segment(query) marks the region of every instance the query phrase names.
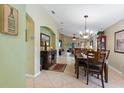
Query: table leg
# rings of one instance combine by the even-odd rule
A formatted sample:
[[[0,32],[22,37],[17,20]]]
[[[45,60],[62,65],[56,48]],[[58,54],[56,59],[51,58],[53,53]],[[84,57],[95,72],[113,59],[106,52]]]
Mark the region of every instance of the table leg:
[[[108,66],[105,62],[104,69],[105,77],[104,75],[105,78],[105,82],[108,83]]]

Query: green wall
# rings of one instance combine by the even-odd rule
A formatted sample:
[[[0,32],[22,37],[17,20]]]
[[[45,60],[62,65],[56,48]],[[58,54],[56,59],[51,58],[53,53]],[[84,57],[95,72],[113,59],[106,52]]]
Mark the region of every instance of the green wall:
[[[72,41],[70,44],[69,42],[65,45],[66,49],[72,48]]]
[[[26,74],[30,75],[34,75],[34,38],[31,37],[34,37],[34,22],[32,18],[31,19],[30,15],[26,14],[26,26],[27,36],[26,49],[27,62],[26,63]]]
[[[0,32],[0,87],[25,87],[25,77],[26,69],[25,67],[26,63],[25,46],[25,5],[21,5],[21,4],[19,5],[11,5],[14,7],[18,9],[19,14],[19,18],[18,23],[19,21],[18,32],[18,36],[12,36],[4,34],[1,34]],[[1,16],[1,12],[0,14]]]
[[[53,31],[46,27],[41,27],[40,32],[50,36],[50,48],[52,45],[53,48],[57,47],[54,45],[56,45],[55,38],[55,33],[54,35]]]

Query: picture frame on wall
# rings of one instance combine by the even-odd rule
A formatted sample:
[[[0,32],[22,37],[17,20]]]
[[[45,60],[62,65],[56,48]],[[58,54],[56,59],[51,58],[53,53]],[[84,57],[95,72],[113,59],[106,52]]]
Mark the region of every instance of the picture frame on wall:
[[[48,47],[49,45],[50,47],[50,36],[43,33],[42,34],[41,32],[40,37],[41,46],[45,46],[45,41]]]
[[[6,4],[2,4],[4,5],[0,5],[0,14],[1,12],[0,21],[1,19],[0,23],[1,25],[0,27],[1,31],[0,29],[1,33],[10,35],[17,36],[18,34],[18,10],[10,5]]]
[[[62,40],[59,40],[59,46],[61,49],[62,45]]]
[[[124,53],[124,30],[120,30],[122,31],[115,32],[115,33],[114,40],[115,38],[114,43],[114,51],[118,53]]]

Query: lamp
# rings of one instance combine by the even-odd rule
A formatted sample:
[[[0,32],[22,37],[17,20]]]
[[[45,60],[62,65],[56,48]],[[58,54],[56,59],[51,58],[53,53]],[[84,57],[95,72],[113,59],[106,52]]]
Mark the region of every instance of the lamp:
[[[89,29],[87,29],[87,21],[88,15],[86,15],[84,16],[85,20],[85,32],[84,33],[81,31],[79,32],[80,36],[84,38],[85,39],[89,39],[90,35],[91,37],[93,33],[93,31],[89,31]]]
[[[76,40],[75,34],[73,34],[73,40]]]

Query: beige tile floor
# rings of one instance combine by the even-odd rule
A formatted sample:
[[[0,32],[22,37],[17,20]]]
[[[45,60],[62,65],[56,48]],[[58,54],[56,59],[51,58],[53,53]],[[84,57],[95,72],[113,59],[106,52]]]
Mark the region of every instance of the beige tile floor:
[[[57,72],[46,70],[42,70],[39,76],[35,78],[29,78],[29,76],[26,80],[26,84],[28,88],[34,87],[37,88],[101,88],[101,80],[99,79],[94,78],[96,77],[91,76],[89,81],[89,85],[86,85],[86,77],[85,77],[83,72],[83,68],[80,68],[80,74],[79,79],[76,79],[76,75],[74,73],[74,57],[72,56],[68,53],[62,56],[57,58],[57,63],[65,63],[67,64],[66,68],[64,72]],[[124,75],[121,75],[118,73],[109,68],[109,82],[107,83],[105,83],[105,87],[108,88],[124,88]]]

